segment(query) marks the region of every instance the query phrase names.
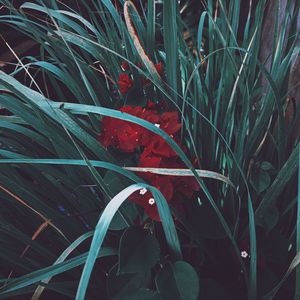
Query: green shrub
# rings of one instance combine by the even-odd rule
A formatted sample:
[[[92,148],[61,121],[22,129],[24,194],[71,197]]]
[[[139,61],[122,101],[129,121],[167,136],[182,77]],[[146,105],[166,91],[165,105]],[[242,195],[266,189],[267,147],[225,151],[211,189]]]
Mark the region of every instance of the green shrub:
[[[7,43],[15,59],[15,65],[5,65],[5,72],[0,71],[0,194],[1,198],[0,223],[1,238],[0,265],[1,282],[0,299],[33,294],[32,300],[44,296],[85,299],[136,299],[268,299],[299,296],[300,286],[299,272],[282,285],[299,262],[299,212],[297,192],[299,157],[299,136],[295,135],[299,117],[299,108],[293,110],[288,81],[292,64],[299,53],[297,21],[300,3],[289,0],[283,18],[275,24],[273,47],[267,62],[261,60],[264,12],[267,1],[261,0],[246,15],[245,23],[240,19],[242,1],[207,1],[199,11],[193,11],[193,1],[149,1],[138,11],[126,1],[77,1],[68,5],[60,1],[31,1],[16,7],[12,1],[2,1],[1,26],[8,25],[34,43],[34,48],[21,56]],[[180,208],[167,198],[162,181],[155,186],[142,172],[134,172],[129,167],[136,167],[145,145],[125,151],[125,144],[105,148],[99,137],[103,131],[104,118],[114,118],[113,126],[133,126],[163,143],[165,150],[174,152],[162,160],[180,167],[171,175],[159,175],[158,182],[164,177],[182,179],[185,171],[186,187],[194,181],[201,187],[192,191],[191,199],[185,198],[177,185],[172,186],[176,196],[181,193]],[[143,116],[119,112],[125,106],[146,108],[150,100],[160,108],[154,110],[160,119],[165,111],[179,112],[177,139]],[[161,222],[150,219],[141,206],[130,201],[133,193],[142,189],[149,189],[157,206]],[[121,94],[119,74],[127,74],[125,86],[126,90]],[[170,171],[166,164],[154,171]],[[156,64],[164,65],[159,73]],[[121,67],[125,61],[127,70]]]

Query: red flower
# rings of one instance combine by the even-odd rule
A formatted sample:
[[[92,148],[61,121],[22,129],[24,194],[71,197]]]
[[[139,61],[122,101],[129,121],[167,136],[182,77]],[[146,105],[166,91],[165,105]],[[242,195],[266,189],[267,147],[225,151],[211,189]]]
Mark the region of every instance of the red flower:
[[[181,162],[178,162],[178,156],[164,139],[143,127],[134,123],[113,118],[105,117],[102,120],[103,129],[100,135],[100,140],[104,147],[112,146],[128,153],[133,152],[140,148],[142,149],[139,159],[138,167],[161,168],[186,168]],[[191,198],[194,192],[198,191],[199,187],[197,181],[191,177],[187,177],[163,175],[147,172],[140,172],[140,176],[161,191],[167,201],[172,203],[181,213],[184,213],[184,203],[187,198]],[[165,112],[160,115],[156,109],[157,104],[149,101],[145,109],[140,106],[124,106],[120,108],[121,112],[129,114],[145,120],[159,127],[163,130],[185,151],[185,149],[180,145],[178,135],[181,125],[178,121],[178,112]],[[155,220],[160,221],[154,198],[150,192],[148,191],[142,193],[138,192],[135,193],[129,198],[134,202],[144,208],[146,214],[151,218]],[[131,80],[127,75],[124,82],[128,79]]]
[[[134,152],[141,144],[142,136],[144,132],[144,128],[134,123],[117,119],[108,117],[104,117],[102,120],[103,129],[100,135],[100,141],[104,147],[113,146],[125,152]],[[124,112],[130,113],[132,107],[123,107],[122,110]],[[135,111],[139,111],[139,107],[135,107]]]
[[[100,135],[100,140],[101,144],[105,147],[111,146],[118,147],[119,143],[117,136],[118,131],[122,128],[123,122],[120,120],[108,117],[103,117],[102,122],[102,127],[103,127],[102,131]]]
[[[181,123],[178,122],[178,112],[174,111],[175,112],[166,112],[161,115],[161,124],[160,128],[170,135],[172,135],[178,132],[179,131],[181,127]]]
[[[121,113],[122,112],[124,112],[135,116],[148,121],[149,122],[154,123],[154,124],[159,122],[160,118],[160,116],[158,115],[156,110],[151,110],[144,108],[143,108],[140,106],[133,107],[129,106],[124,106],[120,108]]]
[[[125,71],[129,70],[129,63],[125,61],[121,63],[121,68]]]
[[[133,123],[129,124],[128,123],[130,122],[124,122],[124,125],[120,129],[117,134],[119,145],[118,145],[120,149],[121,150],[125,152],[133,152],[138,147],[140,143],[141,133],[138,129],[138,126],[130,125]]]
[[[160,116],[158,114],[156,110],[148,110],[144,108],[144,109],[141,116],[140,117],[149,122],[153,124],[159,124],[160,120]]]
[[[161,62],[157,63],[159,64],[155,64],[155,67],[157,71],[159,74],[160,75],[162,75],[163,71],[163,63]]]
[[[139,161],[139,166],[141,167],[158,168],[160,167],[162,160],[162,158],[158,156],[153,155],[153,153],[147,148],[141,153]]]
[[[153,155],[159,156],[165,158],[177,158],[178,156],[177,154],[165,140],[161,137],[157,135],[154,136],[148,146],[150,152],[151,151]]]
[[[153,124],[157,124],[159,122],[160,118],[156,110],[149,110],[145,108],[143,108],[139,106],[134,107],[128,106],[124,106],[119,110],[135,116],[145,120]],[[143,127],[138,125],[136,125],[136,129],[140,134],[139,142],[141,146],[146,146],[148,145],[155,135],[150,131]]]
[[[153,181],[152,179],[151,184],[159,190],[160,190],[163,195],[168,202],[172,199],[174,191],[170,176],[157,176]]]
[[[128,62],[122,62],[121,65],[122,70],[127,71],[127,73],[121,73],[119,76],[118,84],[120,92],[124,95],[125,94],[133,87],[134,83],[130,76],[129,76],[128,72],[130,69]],[[163,71],[163,66],[162,62],[159,63],[154,65],[159,75],[162,75]],[[143,77],[143,81],[145,85],[149,84],[150,82],[148,79],[144,78]],[[142,68],[142,63],[137,63],[136,65],[140,68]]]
[[[141,189],[141,190],[134,193],[129,199],[144,208],[146,214],[152,219],[158,221],[160,221],[158,210],[153,195],[148,191],[144,189]],[[167,201],[168,202],[170,202],[173,196],[173,186],[169,178],[165,177],[158,177],[154,179],[153,179],[150,184],[158,189],[163,195]]]
[[[156,109],[157,105],[156,103],[152,101],[148,101],[146,107],[148,109]]]
[[[131,152],[135,151],[138,147],[143,146],[147,146],[153,138],[154,134],[145,128],[141,126],[131,122],[120,120],[113,118],[108,117],[104,117],[102,120],[103,129],[100,135],[100,141],[104,147],[113,146],[125,152]],[[155,110],[148,110],[139,106],[133,107],[129,106],[125,106],[119,109],[122,112],[130,114],[153,123],[159,122],[160,117]]]
[[[134,106],[136,107],[128,106],[124,106],[119,109],[122,112],[137,116],[138,115],[140,114],[143,109],[141,106]]]
[[[126,94],[133,86],[133,81],[128,74],[124,73],[120,73],[118,83],[120,91],[122,94]]]

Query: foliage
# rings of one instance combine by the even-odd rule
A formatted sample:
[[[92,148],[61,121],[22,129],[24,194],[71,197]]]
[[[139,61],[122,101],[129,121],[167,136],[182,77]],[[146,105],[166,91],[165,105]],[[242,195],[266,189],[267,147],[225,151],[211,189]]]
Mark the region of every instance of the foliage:
[[[35,42],[35,49],[19,57],[8,42],[7,46],[15,57],[16,65],[8,65],[0,73],[0,194],[1,198],[0,223],[1,238],[0,265],[1,284],[0,299],[16,296],[34,299],[44,298],[109,299],[183,299],[280,299],[284,295],[285,299],[299,296],[299,271],[296,272],[296,282],[290,274],[298,264],[299,240],[299,194],[297,199],[297,186],[299,162],[299,140],[293,136],[299,113],[291,120],[288,84],[290,68],[294,59],[299,53],[297,23],[300,3],[289,1],[285,12],[282,30],[276,30],[270,66],[260,59],[261,39],[266,1],[261,0],[248,12],[244,24],[241,18],[241,1],[206,1],[199,12],[189,12],[192,1],[148,1],[137,10],[129,1],[77,1],[69,5],[64,1],[30,1],[16,7],[12,1],[0,0],[2,14],[0,18],[1,25],[8,25]],[[183,201],[184,211],[170,203],[163,190],[138,172],[134,173],[129,169],[138,165],[138,145],[131,148],[100,143],[107,118],[116,120],[114,124],[131,124],[132,128],[142,128],[164,142],[175,153],[179,168],[189,169],[198,188]],[[167,111],[180,113],[173,126],[179,125],[177,140],[143,116],[119,111],[124,106],[145,108],[149,100],[161,106],[161,115]],[[152,221],[142,208],[129,201],[132,194],[142,189],[150,190],[160,215]],[[197,169],[214,171],[218,179],[228,177],[230,181],[201,178]],[[182,169],[175,177],[183,176]]]

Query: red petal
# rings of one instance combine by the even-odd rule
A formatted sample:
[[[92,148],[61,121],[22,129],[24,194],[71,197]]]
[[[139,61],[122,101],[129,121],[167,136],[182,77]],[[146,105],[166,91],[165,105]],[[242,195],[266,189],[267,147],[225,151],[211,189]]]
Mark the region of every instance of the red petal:
[[[161,119],[161,129],[168,133],[168,134],[172,135],[176,133],[180,130],[181,126],[181,125],[178,121],[178,112],[166,112],[162,114]]]
[[[119,76],[118,85],[121,93],[124,94],[128,92],[133,86],[133,81],[128,74],[124,73],[121,73]]]
[[[157,71],[161,76],[163,72],[163,65],[161,61],[160,63],[156,64],[155,63],[155,67]]]
[[[129,70],[129,66],[128,62],[122,62],[121,66],[124,71]]]

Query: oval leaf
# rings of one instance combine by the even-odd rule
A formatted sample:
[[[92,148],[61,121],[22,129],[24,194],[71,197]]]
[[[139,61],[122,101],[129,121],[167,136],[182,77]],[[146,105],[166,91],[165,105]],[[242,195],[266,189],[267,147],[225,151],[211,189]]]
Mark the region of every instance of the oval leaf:
[[[262,171],[257,174],[253,175],[251,179],[251,183],[252,185],[258,193],[261,193],[265,191],[269,186],[271,182],[271,179],[268,173],[264,171]]]
[[[156,277],[156,285],[158,290],[161,295],[163,300],[170,300],[168,299],[177,300],[195,300],[198,298],[199,290],[199,281],[197,273],[191,265],[183,261],[178,261],[173,264],[168,264],[163,267],[159,272]]]
[[[143,274],[125,274],[117,275],[117,265],[115,265],[109,272],[107,281],[107,285],[108,299],[115,300],[119,300],[130,299],[130,295],[134,294],[139,289],[146,285],[148,274],[146,276]]]
[[[144,273],[148,271],[156,264],[160,257],[160,248],[158,242],[154,236],[149,234],[144,230],[140,227],[136,226],[132,226],[125,231],[122,237],[120,242],[119,255],[119,267],[118,274],[129,273]]]

